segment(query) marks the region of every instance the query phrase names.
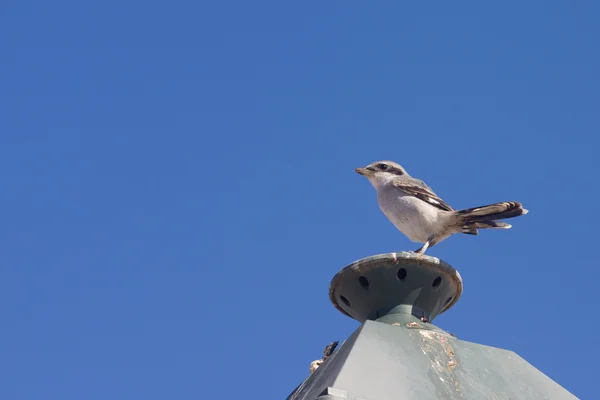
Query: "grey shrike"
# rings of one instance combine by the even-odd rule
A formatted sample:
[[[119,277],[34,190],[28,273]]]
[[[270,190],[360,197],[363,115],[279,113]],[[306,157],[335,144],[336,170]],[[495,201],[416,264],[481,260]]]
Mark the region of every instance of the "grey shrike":
[[[478,229],[485,229],[489,228],[502,229],[512,228],[510,224],[495,221],[527,214],[528,210],[524,209],[519,202],[501,202],[488,205],[460,210],[455,210],[434,193],[424,182],[410,176],[403,167],[393,161],[377,161],[363,168],[357,168],[355,172],[367,177],[376,190],[380,208],[389,220],[405,235],[414,242],[424,243],[422,247],[414,252],[422,255],[427,249],[444,240],[453,234],[458,233],[478,235]]]

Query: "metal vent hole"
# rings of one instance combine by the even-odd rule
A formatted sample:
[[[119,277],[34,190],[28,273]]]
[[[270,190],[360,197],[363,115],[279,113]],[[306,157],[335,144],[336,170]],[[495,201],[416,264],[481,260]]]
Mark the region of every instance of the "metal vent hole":
[[[363,288],[367,289],[369,286],[369,282],[367,278],[363,276],[360,276],[358,279],[359,283]]]
[[[407,276],[407,272],[405,268],[402,268],[397,271],[397,276],[399,280],[404,280]]]
[[[344,304],[349,307],[350,307],[350,303],[344,296],[340,296],[340,298]]]

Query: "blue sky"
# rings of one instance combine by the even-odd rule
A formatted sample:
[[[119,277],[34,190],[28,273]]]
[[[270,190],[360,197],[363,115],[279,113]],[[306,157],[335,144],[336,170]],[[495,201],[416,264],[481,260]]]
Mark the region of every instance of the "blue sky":
[[[319,357],[325,344],[346,338],[359,324],[336,311],[328,300],[328,281],[344,266],[367,255],[418,248],[392,226],[377,207],[374,189],[352,169],[380,159],[395,159],[457,209],[508,200],[520,200],[531,213],[514,221],[513,229],[451,238],[427,251],[457,267],[465,282],[464,294],[455,307],[435,322],[465,340],[513,350],[579,397],[594,398],[598,357],[597,225],[599,121],[600,4],[590,1],[371,3],[352,1],[290,2],[260,1],[89,2],[58,0],[7,1],[0,10],[0,153],[2,265],[0,269],[0,399],[144,399],[238,397],[282,400],[307,375],[309,362]]]

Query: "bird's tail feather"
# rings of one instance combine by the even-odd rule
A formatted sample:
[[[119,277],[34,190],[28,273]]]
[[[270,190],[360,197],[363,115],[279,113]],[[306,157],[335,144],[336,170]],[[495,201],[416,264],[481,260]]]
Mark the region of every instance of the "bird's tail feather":
[[[510,224],[502,222],[495,222],[498,220],[512,218],[527,214],[528,210],[524,209],[520,202],[501,202],[493,204],[455,211],[453,217],[461,232],[474,235],[478,234],[477,229],[505,229],[512,228]]]

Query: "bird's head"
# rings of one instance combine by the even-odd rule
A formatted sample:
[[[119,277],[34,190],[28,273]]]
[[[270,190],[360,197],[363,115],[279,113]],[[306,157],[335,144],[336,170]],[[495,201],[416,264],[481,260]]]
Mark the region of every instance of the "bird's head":
[[[378,161],[365,166],[367,167],[356,168],[355,172],[366,177],[376,188],[388,182],[392,179],[399,176],[409,176],[402,166],[392,161]]]

